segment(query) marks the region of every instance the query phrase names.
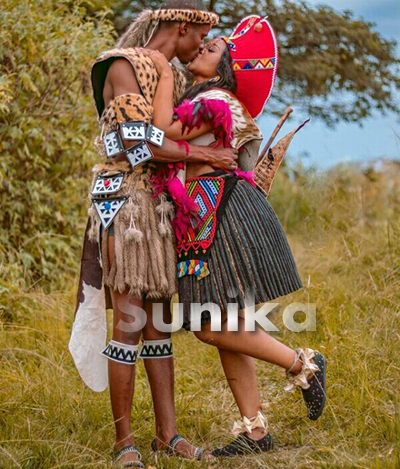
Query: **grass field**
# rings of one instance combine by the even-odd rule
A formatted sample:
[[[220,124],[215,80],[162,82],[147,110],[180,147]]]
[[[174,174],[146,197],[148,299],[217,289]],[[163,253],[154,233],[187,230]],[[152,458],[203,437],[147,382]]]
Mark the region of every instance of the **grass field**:
[[[400,278],[399,273],[400,235],[398,178],[392,187],[393,175],[390,171],[383,176],[364,174],[358,178],[328,175],[322,184],[296,180],[289,192],[284,176],[278,181],[271,200],[286,228],[305,286],[303,290],[281,300],[281,307],[271,319],[283,331],[275,336],[292,347],[307,346],[319,348],[328,358],[328,403],[323,417],[316,423],[307,420],[300,392],[289,394],[283,391],[285,380],[281,371],[265,363],[258,363],[258,375],[262,397],[276,446],[274,451],[265,455],[220,461],[212,467],[229,468],[400,468],[399,377],[399,344]],[[108,467],[113,440],[113,428],[108,393],[96,394],[85,387],[79,378],[67,349],[73,314],[76,278],[68,278],[56,282],[50,289],[37,286],[30,289],[19,287],[3,289],[0,329],[1,372],[0,379],[0,468],[36,469]],[[178,430],[191,440],[210,448],[231,439],[230,428],[238,413],[218,362],[216,351],[197,341],[192,335],[183,332],[175,334],[176,392]],[[149,446],[154,431],[151,399],[143,365],[140,363],[132,417],[134,431],[146,464],[154,468],[183,468],[206,467],[202,464],[152,455]],[[294,333],[284,329],[281,319],[282,307],[293,301],[317,303],[317,332]]]

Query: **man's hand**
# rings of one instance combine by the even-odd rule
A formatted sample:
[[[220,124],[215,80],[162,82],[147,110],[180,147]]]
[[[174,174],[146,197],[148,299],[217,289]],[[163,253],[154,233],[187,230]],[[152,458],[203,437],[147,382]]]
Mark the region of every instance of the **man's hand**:
[[[210,158],[208,164],[214,168],[219,169],[225,170],[232,171],[236,170],[238,166],[237,162],[238,156],[238,150],[231,148],[209,148],[209,154]]]

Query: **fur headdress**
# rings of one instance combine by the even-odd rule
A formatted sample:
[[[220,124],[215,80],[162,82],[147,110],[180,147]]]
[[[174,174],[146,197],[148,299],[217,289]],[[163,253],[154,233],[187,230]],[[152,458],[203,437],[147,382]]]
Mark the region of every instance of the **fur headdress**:
[[[214,13],[200,10],[182,9],[162,9],[158,10],[144,10],[132,23],[127,30],[121,37],[118,42],[116,48],[145,47],[158,29],[160,21],[173,21],[203,24],[211,24],[213,27],[219,23],[219,16]]]

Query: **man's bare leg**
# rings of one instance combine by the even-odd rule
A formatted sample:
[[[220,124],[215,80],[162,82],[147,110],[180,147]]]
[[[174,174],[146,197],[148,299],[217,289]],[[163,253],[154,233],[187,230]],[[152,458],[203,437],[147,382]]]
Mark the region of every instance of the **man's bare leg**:
[[[174,400],[174,375],[173,356],[166,358],[152,358],[144,359],[144,363],[149,382],[151,389],[155,415],[156,435],[160,441],[167,442],[176,434],[176,426]],[[169,312],[169,300],[150,300],[146,299],[144,302],[144,309],[147,315],[147,322],[143,330],[143,339],[147,341],[157,341],[171,338],[171,334],[158,331],[154,326],[152,312],[153,303],[163,303],[163,310],[164,322],[168,324],[171,322],[171,316]]]
[[[117,451],[126,446],[134,445],[134,440],[131,430],[131,412],[134,390],[136,365],[130,365],[109,360],[108,367],[111,404],[116,432],[116,441],[114,449]],[[131,324],[134,320],[133,316],[125,313],[120,308],[129,301],[129,303],[136,306],[143,307],[143,300],[138,298],[129,297],[127,293],[122,294],[112,291],[111,293],[114,313],[113,318],[113,332],[112,339],[123,344],[136,345],[140,342],[141,331],[137,332],[126,332],[122,330],[120,321]],[[119,459],[120,462],[137,461],[139,456],[135,453],[127,453]],[[114,237],[110,236],[108,245],[110,264],[114,258]]]
[[[156,428],[157,447],[162,450],[167,449],[169,441],[177,434],[176,424],[174,398],[174,374],[173,357],[167,358],[156,358],[144,359],[145,367],[148,377],[151,389],[155,414]],[[170,309],[170,300],[145,300],[144,306],[147,316],[147,323],[143,330],[143,337],[145,341],[161,340],[170,338],[171,334],[160,332],[154,327],[153,320],[152,307],[153,303],[163,303],[163,318],[165,324],[170,324],[172,319]],[[195,447],[186,441],[181,441],[176,446],[176,451],[180,456],[192,458],[194,455]],[[212,458],[211,454],[205,456],[206,459]]]

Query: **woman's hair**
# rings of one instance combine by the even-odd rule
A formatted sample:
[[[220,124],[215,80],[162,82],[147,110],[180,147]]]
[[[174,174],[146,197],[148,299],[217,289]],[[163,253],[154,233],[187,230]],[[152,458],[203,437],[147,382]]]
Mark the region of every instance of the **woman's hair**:
[[[234,94],[237,88],[237,84],[234,72],[232,66],[232,58],[228,48],[226,48],[221,56],[221,60],[217,68],[217,76],[220,76],[220,80],[218,82],[208,81],[195,85],[189,88],[182,96],[179,101],[179,105],[186,99],[192,100],[199,94],[208,90],[216,87],[224,89]]]

